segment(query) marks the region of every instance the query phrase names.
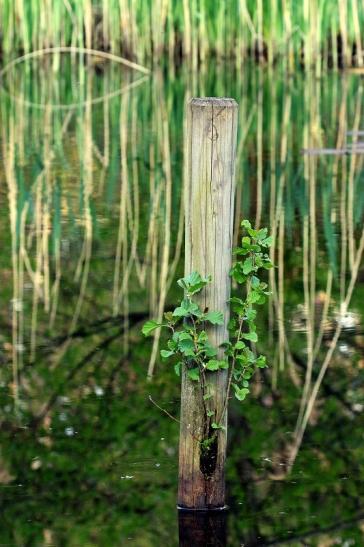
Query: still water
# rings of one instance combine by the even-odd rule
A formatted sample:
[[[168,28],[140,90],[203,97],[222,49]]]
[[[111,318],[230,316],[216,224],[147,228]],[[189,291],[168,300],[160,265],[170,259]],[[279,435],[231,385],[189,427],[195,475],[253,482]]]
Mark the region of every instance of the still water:
[[[169,74],[158,67],[149,78],[94,58],[84,63],[64,56],[23,63],[4,74],[0,95],[0,425],[0,546],[115,546],[240,545],[341,546],[364,545],[364,462],[363,447],[364,377],[363,160],[360,130],[364,129],[363,81],[357,73],[328,74],[318,81],[311,74],[291,76],[277,69],[215,65],[196,74],[183,67]],[[191,96],[233,96],[240,105],[237,163],[236,229],[243,217],[273,232],[275,268],[268,277],[273,294],[259,318],[260,351],[266,353],[270,366],[257,377],[249,400],[230,406],[227,475],[229,513],[205,520],[183,516],[179,535],[176,509],[178,426],[150,402],[149,396],[176,418],[179,411],[179,379],[158,357],[159,340],[143,339],[139,328],[149,316],[157,318],[180,297],[174,281],[183,273],[183,155],[184,105]],[[153,382],[146,382],[147,370],[154,371]]]

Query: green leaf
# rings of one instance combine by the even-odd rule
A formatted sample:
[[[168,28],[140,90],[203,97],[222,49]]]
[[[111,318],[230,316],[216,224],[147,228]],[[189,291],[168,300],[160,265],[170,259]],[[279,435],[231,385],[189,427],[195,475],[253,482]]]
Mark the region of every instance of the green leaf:
[[[247,230],[250,236],[254,239],[256,239],[258,235],[258,230],[255,230],[251,228]]]
[[[207,416],[210,417],[214,415],[215,413],[215,412],[211,410],[207,410]]]
[[[236,346],[234,346],[236,350],[241,350],[245,348],[246,346],[246,345],[243,341],[239,341],[234,345]]]
[[[245,355],[249,363],[255,363],[256,357],[253,351],[251,351],[248,347],[244,349],[244,351]]]
[[[212,397],[212,393],[208,393],[204,395],[203,398],[205,400],[207,400],[211,398]]]
[[[179,362],[174,365],[174,370],[176,374],[176,375],[180,377],[181,373],[182,362]]]
[[[263,368],[267,367],[266,358],[266,356],[261,355],[257,358],[256,362],[256,366],[259,368]]]
[[[188,292],[191,296],[192,295],[202,290],[202,288],[206,286],[211,280],[211,276],[203,277],[196,271],[183,278],[177,281],[178,285]]]
[[[257,235],[258,242],[266,239],[267,235],[267,228],[265,228],[258,230]]]
[[[215,422],[214,421],[211,425],[212,429],[217,429],[217,430],[219,429],[223,430],[227,429],[221,424],[218,424]]]
[[[190,341],[188,342],[193,342],[192,337],[188,332],[181,331],[179,335],[179,342]]]
[[[196,357],[196,355],[193,349],[187,348],[186,350],[182,351],[183,355],[188,358],[193,359],[197,358]]]
[[[253,258],[251,257],[249,257],[244,261],[243,266],[243,273],[244,275],[248,275],[252,270],[253,272]]]
[[[184,279],[185,278],[181,278],[177,280],[177,283],[181,288],[186,289],[186,285]]]
[[[245,333],[242,335],[244,339],[248,340],[255,343],[256,342],[258,341],[258,337],[256,332],[248,332],[250,333]]]
[[[148,336],[156,329],[162,326],[163,325],[153,320],[149,320],[144,324],[142,328],[142,332],[144,336]]]
[[[216,325],[221,325],[225,322],[224,321],[223,313],[219,311],[211,311],[205,314],[204,315],[204,320],[209,321],[211,324]]]
[[[204,352],[207,357],[215,357],[217,354],[217,349],[213,347],[210,343],[206,343],[204,347]]]
[[[230,301],[232,310],[240,315],[244,313],[245,308],[244,301],[241,299],[237,297],[233,297],[228,301]]]
[[[251,248],[250,244],[249,246],[243,247],[238,247],[233,250],[233,254],[236,255],[240,256],[244,256],[250,252]]]
[[[182,306],[178,307],[173,311],[173,316],[176,317],[186,317],[189,315],[189,311],[185,308]]]
[[[228,325],[228,329],[229,331],[233,331],[235,330],[237,325],[237,321],[233,318],[232,317],[229,321]]]
[[[191,301],[188,299],[183,299],[180,306],[175,309],[173,313],[173,316],[178,317],[186,317],[190,315],[202,315],[202,313],[199,307],[196,303]]]
[[[168,340],[167,345],[169,350],[174,351],[177,349],[177,344],[173,339],[169,339],[171,340]]]
[[[191,309],[190,313],[196,317],[199,320],[203,319],[204,314],[197,304],[195,304],[195,307]]]
[[[268,237],[259,243],[262,243],[260,244],[266,247],[270,247],[272,245],[273,241],[273,236],[270,236]]]
[[[247,278],[245,274],[244,276],[243,274],[240,270],[240,265],[235,265],[232,269],[230,273],[230,274],[235,281],[240,284],[246,283],[245,282]]]
[[[206,369],[211,371],[215,371],[219,369],[220,367],[220,362],[217,360],[210,360],[206,365]]]
[[[229,365],[227,361],[225,360],[221,360],[211,359],[206,365],[206,369],[211,371],[215,371],[221,369],[227,369]]]
[[[174,355],[175,353],[174,351],[162,350],[160,352],[162,358],[165,359],[166,359]]]
[[[196,368],[190,369],[188,370],[187,374],[190,379],[194,381],[199,381],[200,377],[199,373],[199,369],[197,366]]]
[[[234,384],[233,385],[235,392],[235,396],[239,401],[243,401],[246,397],[249,392],[249,389],[245,387],[240,388],[238,385]]]
[[[244,229],[249,229],[251,228],[251,224],[249,220],[244,219],[244,220],[241,221],[241,227],[246,228]]]
[[[238,362],[240,366],[244,366],[248,364],[249,363],[249,359],[244,353],[240,353],[236,355],[236,359]]]
[[[250,308],[246,313],[246,318],[248,322],[254,321],[256,317],[257,313],[253,308]]]
[[[194,348],[194,343],[192,338],[191,335],[185,332],[181,332],[179,337],[178,346],[181,352],[186,354],[186,356],[188,352],[190,357],[191,355],[192,357],[191,352]]]
[[[192,286],[202,282],[208,283],[208,278],[202,278],[202,277],[197,271],[193,271],[188,275],[184,277],[184,280],[187,286]]]
[[[250,251],[252,251],[256,254],[256,258],[258,258],[259,253],[261,250],[261,249],[260,245],[256,244],[252,244],[250,248]]]
[[[251,278],[251,285],[253,289],[255,289],[259,287],[260,285],[260,281],[258,277],[253,275]]]
[[[200,311],[199,308],[198,304],[188,299],[183,299],[182,304],[182,306],[186,308],[191,314]]]
[[[247,298],[248,302],[252,304],[257,303],[259,302],[261,298],[261,294],[255,290],[251,290],[249,293]]]
[[[273,268],[273,262],[272,264],[271,260],[265,260],[264,262],[263,260],[262,266],[263,268],[268,270],[269,269]]]

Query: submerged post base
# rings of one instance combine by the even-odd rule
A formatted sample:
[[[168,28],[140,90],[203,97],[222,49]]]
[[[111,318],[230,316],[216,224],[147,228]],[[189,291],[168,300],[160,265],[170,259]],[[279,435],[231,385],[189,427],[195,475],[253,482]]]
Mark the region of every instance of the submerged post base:
[[[179,547],[207,547],[226,547],[227,535],[227,515],[226,506],[219,509],[205,510],[195,510],[180,508],[178,512],[179,530]]]

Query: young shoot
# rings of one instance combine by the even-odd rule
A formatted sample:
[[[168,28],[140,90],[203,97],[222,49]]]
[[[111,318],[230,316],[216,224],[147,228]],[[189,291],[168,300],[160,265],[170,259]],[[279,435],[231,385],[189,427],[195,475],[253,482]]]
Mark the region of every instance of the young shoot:
[[[170,335],[166,348],[161,350],[162,359],[171,361],[178,376],[184,367],[189,379],[200,387],[204,403],[206,419],[214,430],[221,429],[231,389],[236,399],[242,402],[250,392],[250,381],[256,370],[267,366],[266,357],[256,353],[254,345],[259,341],[256,326],[257,306],[264,304],[269,293],[267,283],[261,280],[261,273],[273,267],[268,252],[272,242],[272,237],[268,235],[266,228],[255,230],[247,219],[241,222],[243,233],[240,246],[234,250],[235,261],[231,270],[231,275],[239,287],[238,294],[230,298],[230,320],[228,325],[229,337],[221,346],[222,350],[210,344],[208,331],[215,326],[224,324],[224,317],[221,311],[203,311],[193,297],[204,289],[211,280],[211,276],[203,277],[198,272],[194,272],[176,282],[184,290],[184,297],[174,311],[165,313],[163,323],[150,320],[144,324],[142,331],[146,337],[158,328],[166,328]],[[212,396],[209,386],[209,374],[227,369],[228,384],[224,405],[220,416],[215,416],[214,410],[208,403]]]

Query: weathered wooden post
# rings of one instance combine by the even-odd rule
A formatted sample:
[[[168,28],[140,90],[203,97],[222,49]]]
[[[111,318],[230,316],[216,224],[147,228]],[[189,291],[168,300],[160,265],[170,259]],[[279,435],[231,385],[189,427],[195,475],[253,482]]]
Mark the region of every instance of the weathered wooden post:
[[[207,327],[209,338],[216,347],[228,339],[227,325],[229,320],[230,277],[234,203],[234,172],[237,126],[237,102],[228,98],[195,98],[189,102],[187,110],[187,183],[185,209],[186,213],[185,230],[185,276],[195,270],[202,275],[212,275],[212,281],[196,298],[201,307],[224,312],[225,321],[223,325]],[[217,509],[225,507],[225,488],[224,469],[226,450],[226,429],[213,429],[212,424],[222,412],[226,395],[228,371],[208,372],[208,381],[211,386],[212,397],[209,401],[209,407],[215,410],[214,417],[207,418],[204,409],[204,402],[201,390],[184,372],[182,377],[178,507],[186,509]],[[203,449],[201,441],[211,438],[217,433],[214,441],[207,450]],[[227,417],[225,412],[222,422],[226,428]]]

